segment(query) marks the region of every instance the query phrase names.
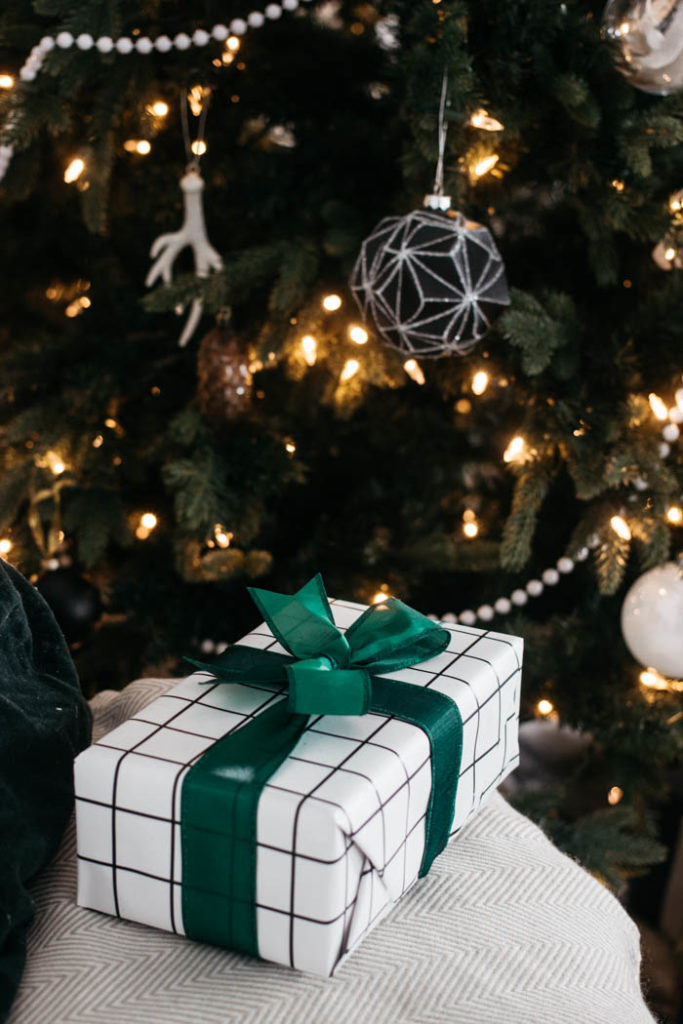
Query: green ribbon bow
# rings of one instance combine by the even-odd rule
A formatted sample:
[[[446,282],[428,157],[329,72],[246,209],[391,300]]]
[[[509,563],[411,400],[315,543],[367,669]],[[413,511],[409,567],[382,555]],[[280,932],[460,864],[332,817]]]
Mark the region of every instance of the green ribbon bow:
[[[256,815],[261,791],[278,767],[286,760],[308,725],[310,715],[361,715],[371,711],[415,724],[427,734],[431,748],[432,786],[425,826],[425,847],[419,875],[425,875],[447,842],[453,817],[462,745],[462,723],[456,703],[438,691],[382,677],[439,655],[448,645],[448,631],[393,597],[368,608],[344,634],[335,624],[322,580],[319,574],[292,596],[251,588],[250,592],[274,635],[288,654],[234,645],[214,664],[192,661],[194,665],[209,671],[216,680],[275,689],[272,703],[236,731],[216,742],[189,771],[183,782],[181,808],[183,921],[188,936],[258,956],[256,921]]]

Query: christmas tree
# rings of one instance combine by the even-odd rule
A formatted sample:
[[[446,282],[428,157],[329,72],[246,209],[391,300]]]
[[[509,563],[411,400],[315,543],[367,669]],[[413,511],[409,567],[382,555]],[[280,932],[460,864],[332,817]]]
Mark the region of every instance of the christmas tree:
[[[8,0],[0,17],[0,99],[3,241],[0,257],[0,552],[44,590],[68,634],[86,693],[154,671],[181,674],[183,656],[200,657],[241,636],[255,622],[245,583],[291,592],[320,570],[330,593],[365,602],[390,593],[428,613],[526,637],[523,719],[544,719],[554,745],[558,721],[576,730],[571,773],[516,794],[561,845],[617,888],[628,874],[662,857],[657,818],[683,734],[677,673],[636,662],[622,640],[619,615],[627,588],[645,571],[665,563],[681,538],[683,470],[677,425],[683,418],[680,350],[683,292],[677,249],[682,223],[683,96],[647,94],[621,75],[596,2],[530,0],[380,0],[270,4],[256,13],[239,0],[203,7],[167,2]],[[402,295],[392,297],[399,332],[390,338],[373,310],[361,314],[348,283],[362,247],[382,219],[420,211],[425,193],[452,196],[450,228],[465,234],[484,224],[506,267],[510,305],[499,276],[498,307],[459,325],[460,348],[433,359],[404,345]]]

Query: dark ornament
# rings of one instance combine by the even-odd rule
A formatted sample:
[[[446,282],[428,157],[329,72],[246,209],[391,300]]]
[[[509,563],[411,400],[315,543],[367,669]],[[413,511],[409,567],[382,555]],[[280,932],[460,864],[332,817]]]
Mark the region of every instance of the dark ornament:
[[[351,277],[351,287],[365,319],[371,322],[387,344],[409,357],[433,357],[453,354],[466,355],[486,333],[493,319],[509,301],[503,261],[487,228],[466,218],[460,213],[446,208],[414,211],[405,217],[385,217],[364,242]],[[448,202],[447,197],[438,197],[440,205]]]
[[[251,406],[252,376],[249,366],[248,346],[241,337],[228,326],[218,324],[204,336],[200,344],[197,357],[197,395],[202,414],[214,425],[236,420],[245,414]]]
[[[47,571],[37,580],[36,587],[51,609],[68,643],[72,644],[85,639],[102,613],[103,607],[99,592],[95,586],[83,577],[75,567],[71,566]]]

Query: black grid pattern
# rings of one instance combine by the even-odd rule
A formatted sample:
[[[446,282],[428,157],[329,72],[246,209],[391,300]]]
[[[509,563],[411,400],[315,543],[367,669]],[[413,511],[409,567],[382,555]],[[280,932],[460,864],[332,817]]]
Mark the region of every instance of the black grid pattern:
[[[424,847],[425,816],[431,785],[428,738],[419,728],[391,717],[373,714],[360,717],[312,717],[298,745],[264,789],[258,808],[257,925],[261,957],[326,976],[417,878]],[[282,696],[271,689],[202,682],[207,674],[195,673],[80,755],[76,761],[79,904],[182,934],[180,800],[182,781],[190,766],[220,737],[232,731]],[[392,678],[440,690],[457,701],[463,720],[463,754],[452,834],[457,834],[488,793],[516,766],[522,640],[466,626],[444,624],[451,636],[447,651],[429,661],[393,674]],[[363,605],[336,600],[331,604],[337,625],[344,630],[363,612]],[[240,642],[247,646],[282,651],[264,623]]]

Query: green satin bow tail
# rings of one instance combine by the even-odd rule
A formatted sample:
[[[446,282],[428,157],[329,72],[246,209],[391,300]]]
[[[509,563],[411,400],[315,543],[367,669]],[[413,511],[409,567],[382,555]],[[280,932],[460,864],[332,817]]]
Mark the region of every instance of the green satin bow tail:
[[[213,664],[192,661],[219,681],[247,685],[263,690],[268,706],[236,731],[218,740],[189,771],[183,783],[181,806],[183,920],[187,935],[258,956],[256,917],[257,806],[264,786],[290,754],[308,725],[310,715],[361,715],[371,711],[410,722],[425,731],[431,750],[432,786],[425,822],[425,847],[420,870],[422,877],[447,842],[453,817],[462,746],[462,723],[456,703],[439,691],[381,677],[435,657],[447,647],[448,631],[392,597],[367,609],[344,634],[335,624],[322,581],[319,574],[292,596],[251,588],[251,595],[286,654],[234,645]]]

